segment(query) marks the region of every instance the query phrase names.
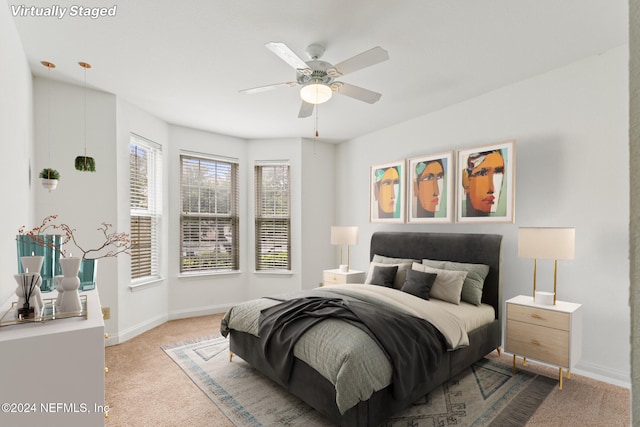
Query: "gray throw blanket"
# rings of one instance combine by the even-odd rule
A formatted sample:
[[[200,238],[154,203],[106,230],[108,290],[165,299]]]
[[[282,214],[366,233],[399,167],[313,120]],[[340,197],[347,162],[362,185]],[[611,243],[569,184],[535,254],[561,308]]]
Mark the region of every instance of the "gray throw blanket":
[[[427,382],[439,363],[446,348],[444,336],[430,323],[419,318],[364,302],[337,298],[305,297],[288,300],[260,311],[259,334],[263,351],[275,374],[283,385],[287,384],[293,364],[293,347],[302,334],[314,325],[328,318],[335,318],[346,321],[358,327],[369,334],[385,352],[393,367],[392,382],[392,391],[395,398],[400,400],[409,397],[416,388]]]

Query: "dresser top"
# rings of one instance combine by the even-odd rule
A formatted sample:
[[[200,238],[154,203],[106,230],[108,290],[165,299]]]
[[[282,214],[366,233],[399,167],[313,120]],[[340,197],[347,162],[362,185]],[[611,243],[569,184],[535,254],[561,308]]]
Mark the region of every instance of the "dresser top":
[[[534,301],[532,296],[519,295],[506,301],[506,303],[516,304],[539,308],[544,309],[556,311],[567,312],[572,312],[576,310],[581,307],[581,304],[562,301],[557,300],[555,305],[541,304]]]
[[[0,327],[0,343],[8,342],[12,340],[45,335],[65,333],[82,329],[97,328],[104,328],[104,324],[98,292],[97,288],[93,290],[81,292],[81,295],[86,295],[87,299],[87,317],[72,317],[61,319],[36,322],[28,322]],[[0,306],[0,316],[14,316],[13,310],[10,311],[13,303],[17,298],[14,294],[10,299]],[[57,295],[57,290],[42,295],[46,299],[55,299]]]

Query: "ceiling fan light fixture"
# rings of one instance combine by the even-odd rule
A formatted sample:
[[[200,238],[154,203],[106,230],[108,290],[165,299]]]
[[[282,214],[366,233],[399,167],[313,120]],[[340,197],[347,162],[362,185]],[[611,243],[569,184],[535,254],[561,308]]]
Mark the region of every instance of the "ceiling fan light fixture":
[[[316,105],[317,104],[321,104],[327,101],[331,98],[332,94],[331,88],[327,85],[316,81],[303,86],[300,91],[300,95],[303,100],[308,103]]]

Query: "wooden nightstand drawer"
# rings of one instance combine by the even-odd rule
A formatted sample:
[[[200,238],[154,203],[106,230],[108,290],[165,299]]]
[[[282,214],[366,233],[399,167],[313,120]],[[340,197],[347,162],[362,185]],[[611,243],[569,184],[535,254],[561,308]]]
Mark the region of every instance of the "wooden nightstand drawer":
[[[508,351],[512,353],[547,362],[558,366],[569,367],[569,331],[551,328],[508,319],[507,322],[507,335]]]
[[[344,274],[337,274],[333,272],[329,271],[325,271],[324,273],[323,271],[323,283],[328,284],[343,284],[347,283],[347,276]]]
[[[323,285],[337,284],[358,283],[364,283],[365,279],[365,273],[361,271],[353,270],[346,272],[341,271],[338,269],[331,270],[323,270]]]
[[[570,321],[570,315],[569,313],[550,310],[546,309],[520,305],[516,304],[507,304],[507,319],[528,323],[536,325],[558,329],[565,331],[569,331]]]

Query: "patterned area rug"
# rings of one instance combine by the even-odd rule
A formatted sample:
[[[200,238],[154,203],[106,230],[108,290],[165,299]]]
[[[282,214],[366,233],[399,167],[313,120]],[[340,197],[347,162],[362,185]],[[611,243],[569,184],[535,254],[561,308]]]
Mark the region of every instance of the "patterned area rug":
[[[519,369],[514,375],[510,366],[484,359],[387,421],[386,426],[490,426],[523,426],[557,383],[555,380]],[[229,364],[228,340],[219,336],[208,336],[188,341],[165,345],[161,347],[203,391],[236,426],[332,426],[328,420],[304,403],[258,372],[236,355]]]

